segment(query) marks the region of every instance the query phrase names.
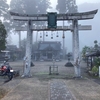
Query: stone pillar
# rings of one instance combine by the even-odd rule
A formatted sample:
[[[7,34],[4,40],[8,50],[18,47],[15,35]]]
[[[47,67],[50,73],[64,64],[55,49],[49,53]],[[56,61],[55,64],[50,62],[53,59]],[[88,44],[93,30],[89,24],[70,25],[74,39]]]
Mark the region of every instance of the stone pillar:
[[[27,66],[25,66],[24,71],[24,76],[30,77],[31,75],[30,70],[31,70],[30,66],[31,68],[31,50],[32,36],[31,25],[31,21],[29,19],[27,27],[27,38],[26,49],[26,53],[27,61],[26,59]]]
[[[79,20],[75,19],[73,21],[73,47],[74,59],[74,63],[75,63],[77,58],[79,57],[79,39],[78,26],[78,21]],[[81,76],[80,67],[81,66],[76,67],[78,66],[74,66],[75,72],[75,77],[80,77]]]
[[[79,20],[75,19],[73,21],[73,47],[74,57],[74,61],[76,61],[76,59],[79,55],[79,39],[78,26],[78,21]]]

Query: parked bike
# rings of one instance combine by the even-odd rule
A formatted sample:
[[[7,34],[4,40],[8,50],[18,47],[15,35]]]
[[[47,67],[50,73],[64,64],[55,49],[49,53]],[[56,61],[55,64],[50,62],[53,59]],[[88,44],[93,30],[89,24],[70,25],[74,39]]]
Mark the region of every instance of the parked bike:
[[[8,81],[12,80],[13,76],[13,73],[14,71],[10,66],[8,62],[4,61],[5,62],[1,65],[0,70],[0,76],[8,76],[8,80],[6,81]]]

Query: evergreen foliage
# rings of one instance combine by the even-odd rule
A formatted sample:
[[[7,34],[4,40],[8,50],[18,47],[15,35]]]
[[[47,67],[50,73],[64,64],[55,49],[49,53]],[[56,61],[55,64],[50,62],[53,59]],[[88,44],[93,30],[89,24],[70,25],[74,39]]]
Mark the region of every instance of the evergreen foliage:
[[[5,27],[0,20],[0,51],[5,49],[6,47],[6,41],[7,33]]]
[[[75,3],[75,0],[57,0],[57,4],[56,8],[59,12],[60,13],[76,13],[77,11],[77,7]]]
[[[7,0],[0,0],[0,17],[4,18],[3,19],[3,24],[4,24],[7,31],[9,31],[10,27],[10,18],[9,9],[9,5],[7,4]]]

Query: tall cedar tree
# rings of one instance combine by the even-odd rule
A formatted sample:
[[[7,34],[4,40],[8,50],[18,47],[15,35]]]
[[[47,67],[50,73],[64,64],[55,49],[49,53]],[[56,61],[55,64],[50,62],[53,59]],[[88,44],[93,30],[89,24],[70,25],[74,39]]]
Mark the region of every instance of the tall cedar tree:
[[[8,11],[9,7],[7,3],[7,0],[0,0],[0,16],[5,17],[6,19],[6,15]]]
[[[75,3],[75,0],[57,0],[57,4],[56,8],[59,12],[60,13],[73,13],[77,12],[77,7]]]
[[[4,18],[3,19],[3,24],[4,24],[7,31],[9,31],[10,27],[9,29],[10,25],[10,21],[9,10],[9,5],[7,4],[7,0],[0,0],[0,17]]]
[[[6,41],[7,33],[5,27],[2,23],[0,19],[0,53],[2,49],[3,51],[6,47]]]

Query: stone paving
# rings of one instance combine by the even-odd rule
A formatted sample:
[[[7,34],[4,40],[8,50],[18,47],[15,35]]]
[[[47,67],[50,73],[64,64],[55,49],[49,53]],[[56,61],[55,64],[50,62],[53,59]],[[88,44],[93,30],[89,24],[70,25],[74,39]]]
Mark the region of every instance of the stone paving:
[[[62,80],[53,80],[50,85],[50,100],[75,100],[69,91],[67,87],[63,81],[64,80],[60,81]]]

